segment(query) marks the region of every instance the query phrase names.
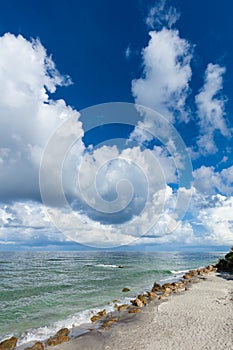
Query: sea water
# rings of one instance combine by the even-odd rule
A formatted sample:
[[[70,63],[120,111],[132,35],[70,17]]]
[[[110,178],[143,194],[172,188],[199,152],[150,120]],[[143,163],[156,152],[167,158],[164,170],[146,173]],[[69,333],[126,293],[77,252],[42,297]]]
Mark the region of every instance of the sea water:
[[[76,327],[88,322],[93,313],[105,308],[109,311],[113,310],[114,306],[113,300],[116,299],[127,302],[137,294],[151,288],[155,280],[162,283],[180,277],[188,270],[214,263],[224,254],[218,253],[156,252],[151,253],[145,252],[0,252],[0,341],[13,335],[19,337],[19,345],[34,340],[43,340],[54,334],[58,330],[63,327]],[[130,292],[126,293],[121,292],[124,287],[130,288]]]

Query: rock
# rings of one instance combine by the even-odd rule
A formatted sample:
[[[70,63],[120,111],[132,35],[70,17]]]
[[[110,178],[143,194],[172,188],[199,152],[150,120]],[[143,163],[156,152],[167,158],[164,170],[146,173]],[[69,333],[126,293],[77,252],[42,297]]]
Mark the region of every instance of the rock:
[[[143,295],[138,295],[137,299],[138,298],[144,305],[147,305],[147,300],[145,296]]]
[[[216,267],[218,271],[229,272],[229,273],[233,273],[233,252],[231,251],[225,255],[225,259],[220,259],[218,263],[215,265],[215,269]]]
[[[24,350],[44,350],[44,346],[42,342],[36,342],[33,346],[25,348]]]
[[[119,306],[118,305],[118,310],[119,312],[124,310],[130,305],[126,304],[124,304]]]
[[[186,279],[190,280],[192,276],[190,275],[192,274],[187,273],[182,277],[185,279]]]
[[[63,328],[59,330],[55,335],[55,337],[59,337],[68,336],[70,332],[68,328]]]
[[[90,320],[92,321],[90,322],[95,322],[99,320],[101,318],[107,314],[106,309],[102,309],[104,310],[98,312],[96,315],[92,316]],[[116,303],[115,306],[116,307],[117,307]]]
[[[144,305],[142,301],[138,298],[137,298],[133,300],[131,300],[131,303],[135,306],[140,307],[144,307]]]
[[[158,299],[160,300],[167,299],[168,296],[164,294],[163,294],[161,295],[160,295]]]
[[[124,292],[129,292],[130,290],[130,289],[126,287],[122,289],[122,292],[126,293]]]
[[[104,322],[102,325],[103,328],[105,329],[109,329],[110,326],[115,323],[120,319],[118,318],[113,318],[109,320]]]
[[[106,313],[106,309],[102,309],[104,310],[98,312],[97,315],[99,315],[101,317],[105,316],[107,312]]]
[[[171,293],[172,292],[172,288],[173,288],[172,284],[168,283],[166,283],[162,285],[162,291],[166,293]]]
[[[155,282],[153,288],[152,287],[152,292],[158,292],[162,291],[162,289],[161,285]]]
[[[90,319],[92,323],[93,323],[99,320],[101,317],[100,315],[95,315],[90,318]]]
[[[147,292],[149,300],[151,301],[157,298],[157,297],[156,293],[150,291],[148,292]]]
[[[168,288],[172,288],[172,285],[170,283],[166,283],[162,285],[163,290],[164,289]]]
[[[179,288],[184,288],[184,287],[187,283],[187,281],[182,281],[178,283],[178,288],[181,289]]]
[[[135,309],[130,309],[129,312],[131,314],[133,314],[141,312],[141,309],[137,309],[139,308]]]
[[[177,288],[179,284],[177,283],[179,282],[174,282],[171,284],[172,288]]]
[[[45,344],[47,345],[45,346],[55,346],[64,342],[66,342],[70,341],[69,332],[70,334],[70,332],[68,328],[62,328],[54,335],[56,336],[50,337],[50,338],[46,340]]]
[[[18,340],[19,339],[15,337],[11,337],[11,338],[5,340],[0,343],[0,350],[11,350],[15,348]]]
[[[52,337],[47,340],[46,340],[45,344],[47,345],[45,346],[55,346],[61,344],[61,343],[70,341],[70,337],[69,336],[65,336],[59,337],[53,336],[55,337]]]
[[[195,272],[195,270],[189,270],[188,274],[191,276],[194,276]]]

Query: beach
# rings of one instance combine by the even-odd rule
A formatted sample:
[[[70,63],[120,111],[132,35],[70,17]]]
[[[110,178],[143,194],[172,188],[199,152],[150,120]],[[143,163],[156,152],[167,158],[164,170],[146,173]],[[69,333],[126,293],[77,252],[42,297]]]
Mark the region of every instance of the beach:
[[[108,313],[115,310],[115,304],[114,300],[118,300],[118,305],[128,303],[137,295],[151,289],[155,281],[161,284],[178,281],[187,271],[216,263],[217,259],[223,257],[225,253],[211,252],[134,252],[18,252],[1,252],[0,257],[0,277],[1,281],[0,288],[0,341],[14,336],[18,338],[17,346],[39,341],[43,342],[62,328],[67,328],[71,330],[71,337],[76,336],[73,332],[74,328],[82,327],[85,323],[89,329],[93,325],[90,320],[93,315],[104,309]],[[125,287],[131,290],[127,292],[121,292]]]
[[[199,350],[207,349],[212,350],[233,350],[233,279],[231,275],[216,273],[210,273],[210,274],[196,280],[188,290],[171,296],[167,299],[162,301],[159,305],[154,302],[149,303],[140,313],[131,315],[124,313],[117,323],[113,324],[108,330],[98,329],[81,336],[67,343],[64,343],[55,347],[56,350],[76,350],[80,349],[87,350],[130,350],[156,350],[154,349],[164,350],[173,349],[186,350],[190,349]]]

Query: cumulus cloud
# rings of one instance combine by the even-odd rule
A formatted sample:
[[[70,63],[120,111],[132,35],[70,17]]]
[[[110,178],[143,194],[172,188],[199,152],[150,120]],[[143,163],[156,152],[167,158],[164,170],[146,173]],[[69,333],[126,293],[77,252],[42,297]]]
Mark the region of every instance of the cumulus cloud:
[[[187,180],[191,167],[184,168],[188,163],[184,152],[178,152],[184,146],[180,137],[174,137],[175,131],[165,118],[158,119],[154,122],[149,112],[144,115],[124,149],[101,144],[94,148],[85,148],[81,138],[70,149],[63,162],[62,173],[57,174],[54,165],[68,136],[76,132],[82,136],[84,132],[77,111],[66,105],[64,100],[53,100],[49,94],[55,92],[57,87],[71,83],[70,78],[61,75],[39,41],[28,41],[21,36],[6,34],[0,38],[0,174],[0,192],[2,202],[0,206],[0,242],[7,243],[22,242],[63,241],[71,239],[86,244],[105,247],[133,243],[174,243],[197,244],[202,241],[196,234],[191,222],[181,220],[193,189],[184,183],[180,184],[179,173],[184,172],[183,180]],[[192,56],[189,43],[180,37],[178,31],[165,28],[151,33],[151,39],[143,52],[144,66],[144,75],[133,83],[132,89],[137,103],[149,105],[165,115],[168,120],[187,120],[185,104],[189,89],[188,84],[191,77],[190,61]],[[192,209],[187,215],[194,216],[209,238],[220,243],[220,237],[210,235],[210,227],[205,219],[209,196],[213,195],[211,208],[217,210],[208,212],[216,222],[221,214],[220,207],[230,208],[230,203],[215,195],[219,191],[223,194],[233,194],[230,190],[232,183],[232,167],[218,173],[212,168],[203,167],[194,172],[196,181]],[[44,149],[53,131],[57,130],[58,142],[53,154],[49,154],[47,160],[50,171],[47,177],[50,192],[54,192],[53,184],[56,176],[60,175],[64,191],[70,204],[70,210],[58,206],[44,207],[40,200],[38,177],[41,158]],[[140,141],[154,136],[160,136],[161,143],[147,149],[139,145],[129,147],[132,140]],[[225,215],[221,225],[225,227],[223,241],[229,241],[230,223],[230,216]],[[58,128],[63,122],[71,121],[67,128]],[[210,188],[208,180],[211,176],[214,190]],[[200,191],[206,192],[208,196],[200,195]],[[148,131],[145,138],[144,128]],[[50,214],[55,221],[50,221]]]
[[[228,197],[217,194],[210,197],[211,205],[201,209],[198,214],[196,219],[199,225],[203,226],[204,233],[202,235],[207,244],[218,245],[233,245],[233,223],[232,216],[233,196]]]
[[[200,168],[195,170],[194,173],[194,179],[195,187],[201,192],[209,194],[215,194],[220,193],[224,195],[232,195],[233,193],[233,166],[226,168],[219,172],[215,171],[214,167],[212,165],[211,167],[201,166]]]
[[[225,73],[226,69],[217,64],[209,63],[206,70],[205,75],[205,79],[204,84],[198,95],[195,97],[197,108],[197,112],[199,120],[200,130],[200,135],[197,142],[199,149],[200,153],[204,155],[212,154],[216,153],[217,149],[215,141],[215,135],[216,131],[221,132],[219,133],[225,137],[230,137],[230,131],[227,127],[225,116],[225,109],[226,97],[221,94],[221,91],[223,87],[223,74]]]
[[[20,200],[20,201],[9,203],[4,203],[0,204],[0,244],[6,244],[10,245],[19,244],[39,244],[45,242],[47,243],[56,241],[61,242],[67,240],[61,233],[54,229],[43,207],[40,203],[33,201],[24,201]]]
[[[176,119],[180,121],[188,121],[188,116],[185,105],[189,90],[189,82],[192,73],[190,63],[192,57],[190,44],[184,39],[180,38],[178,30],[171,30],[164,28],[160,31],[150,31],[150,39],[147,47],[143,49],[142,56],[144,69],[142,77],[132,81],[132,92],[136,103],[149,107],[160,113],[171,122],[174,122]]]
[[[52,100],[47,93],[54,93],[58,86],[66,85],[71,82],[68,77],[63,77],[57,70],[51,58],[39,41],[28,41],[21,36],[6,34],[0,38],[0,78],[2,93],[0,100],[0,190],[2,202],[1,211],[1,241],[14,241],[21,226],[23,234],[19,241],[31,240],[54,237],[64,240],[64,235],[59,234],[46,215],[52,212],[58,227],[68,237],[82,242],[107,246],[129,243],[141,236],[146,231],[153,230],[153,223],[157,223],[156,234],[160,236],[166,232],[166,227],[171,231],[177,224],[176,219],[172,217],[170,203],[176,195],[167,183],[177,183],[177,172],[175,160],[159,145],[150,150],[137,147],[126,147],[121,151],[115,146],[100,146],[92,151],[86,150],[80,138],[65,156],[61,174],[57,174],[54,165],[69,135],[83,134],[82,125],[79,120],[79,113],[70,107],[62,100]],[[58,140],[52,154],[49,153],[46,159],[48,168],[52,171],[47,172],[46,182],[49,186],[49,191],[56,195],[53,185],[57,176],[62,177],[64,191],[70,201],[70,212],[64,214],[63,208],[56,207],[44,208],[40,202],[40,195],[38,177],[41,158],[46,145],[55,129]],[[63,122],[67,122],[67,127],[58,128]]]
[[[48,92],[55,93],[57,86],[67,85],[71,83],[70,77],[59,74],[51,57],[47,55],[46,50],[38,40],[28,41],[20,35],[16,36],[8,33],[0,38],[0,154],[0,194],[2,199],[7,198],[39,198],[39,190],[38,173],[41,155],[51,133],[65,120],[74,115],[78,118],[80,114],[67,105],[64,100],[53,100],[49,98]],[[81,129],[81,123],[79,125]]]

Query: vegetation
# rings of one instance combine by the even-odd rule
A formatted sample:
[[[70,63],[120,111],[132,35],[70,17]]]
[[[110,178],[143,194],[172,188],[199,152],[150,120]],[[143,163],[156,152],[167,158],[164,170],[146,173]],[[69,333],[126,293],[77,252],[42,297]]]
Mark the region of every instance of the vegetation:
[[[225,259],[220,259],[216,266],[218,270],[218,271],[222,271],[226,272],[233,273],[233,248],[232,246],[230,252],[225,255]]]

